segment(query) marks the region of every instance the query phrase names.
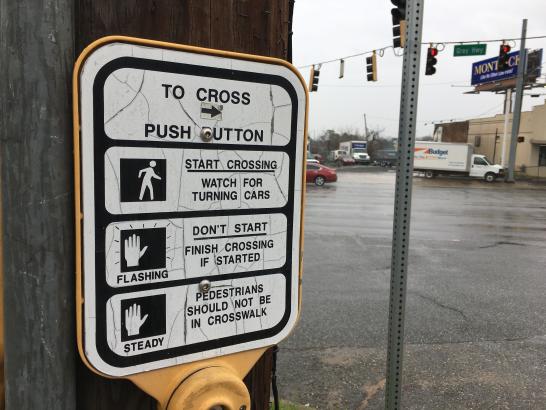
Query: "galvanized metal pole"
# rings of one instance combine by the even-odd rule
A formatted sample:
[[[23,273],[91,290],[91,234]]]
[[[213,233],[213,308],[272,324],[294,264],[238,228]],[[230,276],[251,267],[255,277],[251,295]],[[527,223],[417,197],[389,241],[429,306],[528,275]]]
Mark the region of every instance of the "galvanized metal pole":
[[[505,94],[504,109],[504,126],[502,142],[501,149],[501,164],[503,168],[506,168],[506,147],[508,139],[508,130],[509,118],[511,110],[512,100],[512,88],[507,89]]]
[[[495,133],[493,148],[493,159],[492,157],[493,164],[496,164],[496,156],[497,146],[498,132],[498,128],[496,128]]]
[[[413,165],[419,81],[424,0],[408,0],[406,13],[407,19],[406,43],[404,53],[399,128],[398,157],[393,228],[389,322],[386,387],[385,394],[385,408],[389,410],[401,409],[401,395],[403,351],[405,304],[406,294],[412,187]]]
[[[505,180],[508,182],[515,182],[514,173],[516,158],[517,139],[519,133],[521,116],[523,95],[525,79],[525,74],[527,67],[527,51],[525,47],[526,43],[527,19],[524,19],[522,25],[522,31],[520,49],[519,55],[520,57],[518,65],[518,73],[516,87],[516,94],[514,111],[511,136],[509,158],[507,179]]]
[[[76,408],[76,352],[74,292],[74,239],[72,150],[71,77],[74,58],[74,2],[70,0],[35,1],[31,0],[0,0],[0,127],[0,155],[3,219],[5,338],[5,368],[6,406],[7,410],[42,409],[72,410]]]

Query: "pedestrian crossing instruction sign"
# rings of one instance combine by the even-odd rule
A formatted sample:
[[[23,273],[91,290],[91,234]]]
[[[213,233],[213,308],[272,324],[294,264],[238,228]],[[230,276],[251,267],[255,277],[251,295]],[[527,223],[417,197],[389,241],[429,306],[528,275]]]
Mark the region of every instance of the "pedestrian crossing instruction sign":
[[[74,105],[77,242],[78,343],[83,360],[96,371],[111,376],[124,376],[273,345],[285,338],[297,322],[300,303],[303,198],[306,148],[307,91],[303,80],[294,67],[280,60],[123,37],[109,37],[91,44],[79,58],[74,71]]]

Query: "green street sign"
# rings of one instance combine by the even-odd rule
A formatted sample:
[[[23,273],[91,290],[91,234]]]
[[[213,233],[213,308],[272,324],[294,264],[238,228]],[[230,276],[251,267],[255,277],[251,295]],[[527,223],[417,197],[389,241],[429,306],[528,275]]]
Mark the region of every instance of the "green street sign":
[[[456,57],[467,56],[486,55],[487,44],[463,44],[461,45],[455,45],[454,50],[454,56]]]

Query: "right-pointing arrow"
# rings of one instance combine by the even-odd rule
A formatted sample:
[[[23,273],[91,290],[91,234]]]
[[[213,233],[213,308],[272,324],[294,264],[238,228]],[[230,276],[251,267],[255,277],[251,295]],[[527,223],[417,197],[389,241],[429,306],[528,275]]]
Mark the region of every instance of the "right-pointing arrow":
[[[211,108],[206,108],[202,107],[201,109],[201,113],[204,114],[208,114],[213,118],[221,114],[221,111],[213,105],[211,105]]]

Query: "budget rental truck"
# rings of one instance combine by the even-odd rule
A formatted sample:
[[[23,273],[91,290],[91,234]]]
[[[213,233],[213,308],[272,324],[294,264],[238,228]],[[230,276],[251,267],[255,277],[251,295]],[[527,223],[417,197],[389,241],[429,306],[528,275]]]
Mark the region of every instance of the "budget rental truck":
[[[421,142],[417,141],[415,145],[414,167],[414,171],[424,173],[426,178],[433,178],[439,175],[463,175],[475,178],[482,178],[488,182],[494,182],[497,177],[503,175],[504,169],[499,165],[494,165],[483,155],[473,154],[473,145],[464,143]]]

